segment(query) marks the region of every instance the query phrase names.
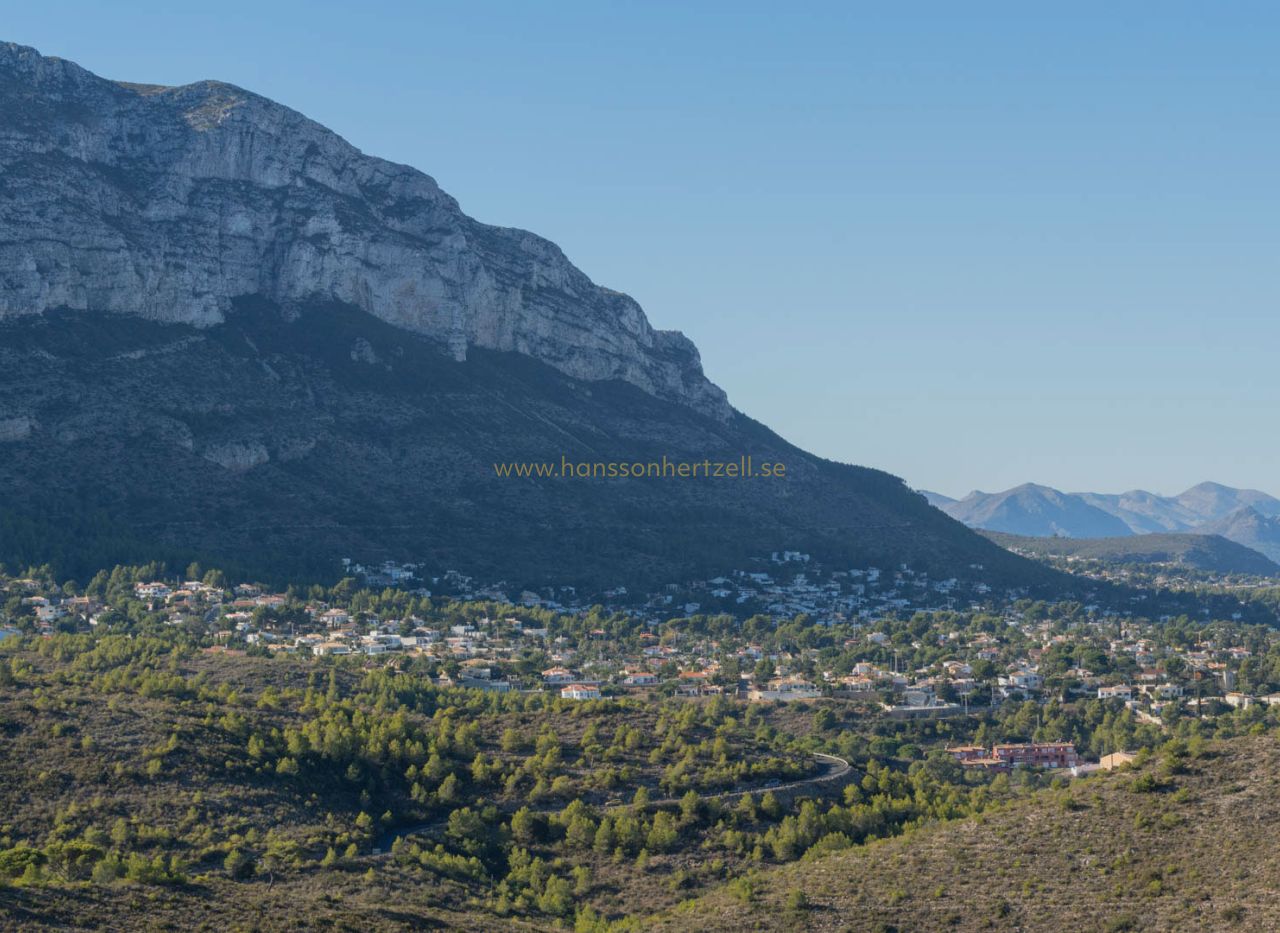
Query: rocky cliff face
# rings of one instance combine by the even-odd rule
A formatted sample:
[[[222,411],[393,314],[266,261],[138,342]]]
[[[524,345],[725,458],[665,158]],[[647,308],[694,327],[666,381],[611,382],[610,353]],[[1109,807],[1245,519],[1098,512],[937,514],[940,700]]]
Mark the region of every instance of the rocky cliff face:
[[[593,284],[554,244],[527,232],[478,224],[422,172],[364,155],[335,134],[286,107],[230,85],[210,81],[174,88],[108,82],[68,62],[14,44],[0,44],[0,319],[60,310],[128,314],[158,322],[207,328],[224,321],[238,299],[261,298],[286,311],[320,302],[352,305],[400,328],[434,339],[456,359],[465,359],[468,347],[523,353],[579,380],[620,380],[723,420],[731,415],[723,392],[704,377],[696,347],[680,333],[654,330],[634,299]],[[5,423],[4,432],[24,433],[23,425]]]

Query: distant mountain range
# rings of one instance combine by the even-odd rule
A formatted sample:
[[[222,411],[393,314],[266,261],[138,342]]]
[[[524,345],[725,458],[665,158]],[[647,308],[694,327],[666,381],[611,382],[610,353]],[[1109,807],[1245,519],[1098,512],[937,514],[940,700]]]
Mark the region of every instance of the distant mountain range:
[[[1138,535],[1194,532],[1199,535],[1218,535],[1280,562],[1280,499],[1258,490],[1240,489],[1205,481],[1176,496],[1163,496],[1141,490],[1112,494],[1083,492],[1067,493],[1037,484],[1026,484],[998,493],[973,492],[959,500],[929,492],[924,493],[934,506],[972,527],[1026,537],[1115,538]]]
[[[1122,519],[1086,502],[1078,495],[1066,494],[1048,487],[1027,484],[1001,493],[989,494],[975,491],[962,500],[941,503],[931,498],[935,505],[955,518],[973,527],[1027,536],[1112,537],[1134,533]]]

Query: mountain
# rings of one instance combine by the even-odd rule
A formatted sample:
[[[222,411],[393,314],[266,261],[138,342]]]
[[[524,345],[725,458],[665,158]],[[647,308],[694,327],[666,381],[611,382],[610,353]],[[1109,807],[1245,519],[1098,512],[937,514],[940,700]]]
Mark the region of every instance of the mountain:
[[[1203,522],[1221,519],[1245,507],[1251,508],[1266,516],[1280,516],[1280,500],[1261,491],[1248,489],[1237,489],[1210,482],[1203,482],[1174,498],[1175,502],[1195,515]]]
[[[1074,494],[1088,504],[1122,520],[1134,534],[1188,531],[1203,522],[1203,516],[1173,499],[1140,490],[1133,490],[1119,494],[1079,493]]]
[[[1271,576],[1280,575],[1280,565],[1259,551],[1216,534],[1164,533],[1141,534],[1115,538],[1083,539],[1056,537],[1026,537],[989,531],[985,535],[997,543],[1017,553],[1036,558],[1083,558],[1114,564],[1171,564],[1208,572]]]
[[[1223,536],[1253,549],[1273,560],[1280,561],[1280,518],[1261,513],[1258,509],[1248,506],[1243,506],[1215,521],[1202,526],[1204,532]]]
[[[1028,484],[995,494],[975,492],[961,500],[935,501],[937,507],[971,527],[1029,537],[1109,538],[1140,535],[1194,532],[1198,535],[1218,535],[1280,562],[1280,500],[1259,490],[1239,489],[1205,481],[1172,498],[1136,489],[1122,494],[1066,493],[1047,487]],[[1155,553],[1170,544],[1147,542],[1133,545],[1135,553],[1143,549]]]
[[[297,576],[334,573],[338,558],[397,559],[525,585],[647,583],[689,579],[747,565],[754,556],[789,548],[844,566],[908,564],[937,574],[1022,583],[1058,579],[962,527],[888,473],[826,461],[798,449],[735,409],[703,373],[695,346],[679,333],[654,330],[632,298],[592,283],[555,245],[532,234],[475,222],[428,175],[372,157],[292,110],[231,85],[208,81],[177,88],[104,80],[67,61],[0,44],[0,489],[0,560],[18,564],[46,560],[77,573],[122,560],[209,558],[230,568]],[[502,477],[494,464],[736,462],[785,463],[785,477]]]
[[[71,63],[11,44],[0,46],[0,100],[5,120],[0,207],[0,268],[5,272],[0,317],[30,316],[53,310],[127,314],[158,322],[204,328],[224,323],[239,299],[250,296],[272,303],[289,316],[321,302],[349,305],[407,331],[435,339],[460,361],[471,348],[522,352],[583,381],[618,379],[723,419],[730,415],[723,393],[704,378],[695,346],[679,333],[653,330],[632,298],[594,285],[554,244],[525,232],[472,221],[431,178],[408,167],[365,156],[332,132],[287,108],[231,85],[210,81],[174,88],[106,82]]]
[[[1130,534],[1130,529],[1121,519],[1083,501],[1078,497],[1062,493],[1044,486],[1026,484],[1001,493],[991,494],[975,491],[958,501],[941,505],[944,512],[973,527],[1027,536],[1103,537]]]
[[[1216,521],[1241,508],[1251,507],[1268,516],[1280,516],[1280,500],[1258,490],[1238,489],[1211,482],[1203,482],[1176,496],[1164,497],[1140,489],[1117,495],[1090,493],[1076,493],[1081,499],[1124,520],[1135,533],[1190,530],[1199,528],[1207,522]]]
[[[939,493],[926,490],[919,490],[920,494],[924,496],[929,503],[938,508],[955,503],[957,500]]]

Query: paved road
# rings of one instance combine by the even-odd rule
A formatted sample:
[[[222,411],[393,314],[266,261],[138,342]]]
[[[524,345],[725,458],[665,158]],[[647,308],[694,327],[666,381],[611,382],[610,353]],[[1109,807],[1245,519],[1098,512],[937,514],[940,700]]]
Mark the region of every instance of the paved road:
[[[817,783],[833,781],[846,776],[852,771],[852,767],[848,761],[840,757],[815,752],[814,758],[825,767],[819,774],[791,782],[772,786],[728,791],[715,794],[706,795],[706,799],[730,799],[764,791],[773,791],[788,790]],[[651,802],[662,804],[679,802],[679,798],[665,798],[667,799]]]
[[[839,757],[815,752],[814,757],[824,767],[821,773],[795,781],[776,785],[733,790],[704,795],[702,799],[715,800],[729,800],[747,795],[768,792],[787,791],[818,783],[832,782],[844,777],[852,771],[852,767],[848,761]],[[444,819],[410,826],[385,832],[375,842],[374,855],[389,855],[392,846],[396,840],[422,834],[445,826],[448,819]],[[681,802],[678,796],[650,800],[649,806],[673,805]],[[532,811],[537,814],[545,816],[559,813],[561,808]],[[628,805],[623,804],[604,809],[617,809]]]

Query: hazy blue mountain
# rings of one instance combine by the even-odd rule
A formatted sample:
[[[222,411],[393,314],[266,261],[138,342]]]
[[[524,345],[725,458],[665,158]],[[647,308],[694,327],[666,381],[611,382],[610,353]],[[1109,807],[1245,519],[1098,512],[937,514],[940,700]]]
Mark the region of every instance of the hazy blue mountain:
[[[959,501],[929,500],[949,515],[975,528],[1033,537],[1105,538],[1192,532],[1202,535],[1218,535],[1280,561],[1280,499],[1258,490],[1240,489],[1205,481],[1176,496],[1163,496],[1139,489],[1117,494],[1089,492],[1067,493],[1031,483],[998,493],[975,492]]]
[[[1245,507],[1253,508],[1263,516],[1280,516],[1280,500],[1264,492],[1250,489],[1238,489],[1211,482],[1203,482],[1189,489],[1172,500],[1179,505],[1200,518],[1202,522],[1213,521],[1223,518]]]
[[[1132,490],[1121,494],[1075,493],[1082,500],[1124,521],[1133,532],[1138,534],[1187,531],[1197,526],[1203,519],[1195,512],[1183,506],[1175,499],[1164,497],[1142,490]]]
[[[1263,514],[1254,507],[1244,506],[1215,521],[1205,524],[1201,530],[1206,533],[1217,534],[1255,550],[1273,560],[1280,561],[1280,518]]]
[[[972,527],[1033,537],[1056,536],[1096,538],[1132,534],[1131,529],[1123,520],[1086,502],[1079,497],[1034,484],[1026,484],[1007,491],[991,494],[975,491],[961,500],[943,505],[943,511]]]
[[[958,500],[940,493],[934,492],[927,490],[919,490],[920,494],[924,495],[927,501],[932,505],[940,508],[947,505],[953,504]]]

